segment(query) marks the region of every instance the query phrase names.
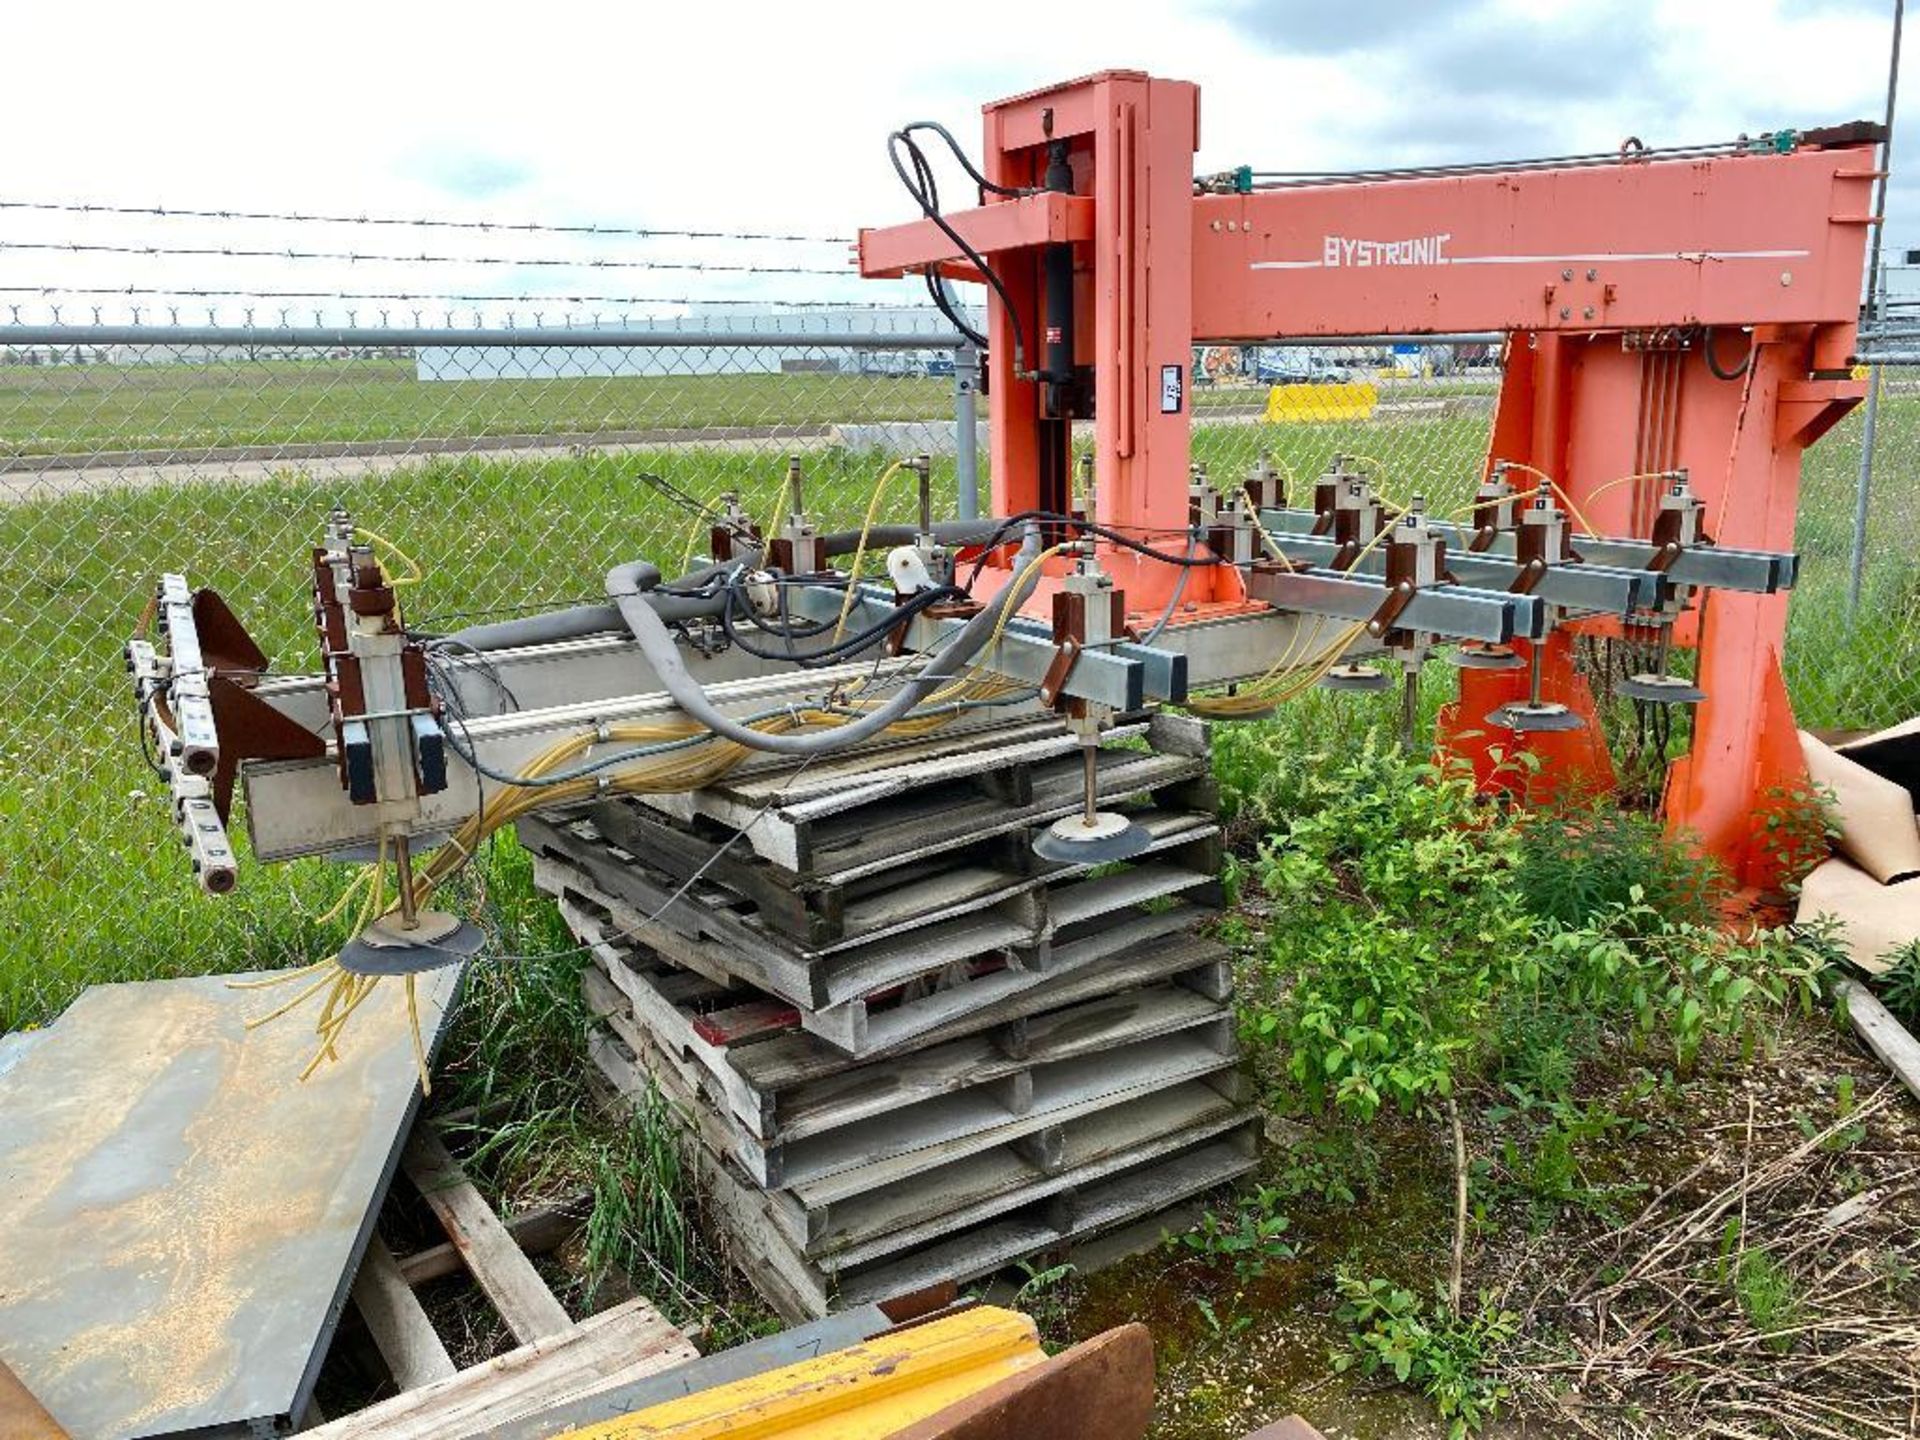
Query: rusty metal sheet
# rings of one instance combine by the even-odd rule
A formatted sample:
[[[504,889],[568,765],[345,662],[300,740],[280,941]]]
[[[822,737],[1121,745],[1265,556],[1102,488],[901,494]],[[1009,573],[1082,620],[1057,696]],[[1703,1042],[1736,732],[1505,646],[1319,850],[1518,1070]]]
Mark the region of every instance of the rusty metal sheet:
[[[1129,1323],[1103,1332],[1035,1366],[1012,1375],[900,1430],[894,1440],[1074,1440],[1097,1436],[1104,1440],[1142,1440],[1152,1417],[1155,1363],[1151,1333],[1143,1324]]]
[[[403,987],[384,983],[364,1002],[341,1039],[339,1060],[298,1081],[315,1045],[311,1007],[249,1032],[244,1023],[292,997],[289,989],[234,990],[223,976],[92,987],[0,1079],[0,1354],[75,1440],[121,1440],[189,1431],[210,1436],[282,1434],[304,1407],[419,1099]],[[452,970],[421,978],[421,1020],[430,1044],[442,1033],[459,974]]]

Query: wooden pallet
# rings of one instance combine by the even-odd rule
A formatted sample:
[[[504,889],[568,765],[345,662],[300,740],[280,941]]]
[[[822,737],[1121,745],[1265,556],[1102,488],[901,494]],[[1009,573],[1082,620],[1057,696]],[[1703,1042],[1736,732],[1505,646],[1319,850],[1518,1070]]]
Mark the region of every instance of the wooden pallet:
[[[991,896],[1004,882],[1002,877],[1027,878],[1048,870],[1026,843],[1031,830],[1077,811],[1083,797],[1083,768],[1077,755],[1042,765],[991,770],[968,782],[949,782],[851,806],[805,826],[800,869],[788,868],[737,845],[737,831],[701,817],[679,823],[633,798],[603,803],[590,808],[587,816],[606,841],[647,861],[677,883],[704,877],[752,901],[759,924],[814,951],[873,935],[887,924],[903,886],[946,876],[951,893],[963,896],[968,882]],[[1139,800],[1176,811],[1212,813],[1217,797],[1204,760],[1188,756],[1105,750],[1100,753],[1098,794],[1106,809]],[[774,821],[774,810],[753,829]]]
[[[549,1405],[638,1380],[699,1356],[689,1339],[640,1298],[575,1323],[530,1262],[529,1249],[550,1248],[582,1224],[590,1196],[504,1223],[486,1202],[432,1125],[418,1124],[402,1153],[401,1167],[447,1235],[447,1242],[397,1258],[375,1234],[349,1292],[400,1394],[305,1432],[322,1439],[488,1436],[499,1425],[537,1413]],[[416,1293],[416,1286],[464,1270],[496,1310],[520,1348],[463,1371],[457,1370]]]
[[[1204,1027],[1224,1053],[1232,1041],[1224,1032],[1230,986],[1224,952],[1214,943],[1189,935],[1152,940],[1120,954],[1109,966],[1061,975],[965,1019],[978,1030],[930,1035],[909,1050],[860,1063],[803,1032],[793,1010],[709,986],[632,948],[602,943],[593,945],[594,970],[586,978],[589,1002],[597,1014],[624,1017],[624,1024],[643,1029],[666,1063],[765,1156],[768,1169],[783,1169],[789,1149],[881,1117],[932,1118],[925,1105],[985,1091],[1011,1115],[1031,1107],[1036,1069],[1139,1041]]]
[[[982,830],[994,822],[993,806],[1031,807],[1049,791],[1034,777],[1065,760],[1077,768],[1080,741],[1056,717],[1027,716],[962,732],[949,728],[920,739],[869,744],[851,753],[803,762],[788,760],[757,761],[710,787],[693,793],[643,797],[643,805],[682,822],[707,821],[743,834],[746,850],[794,873],[852,876],[890,866],[893,856],[886,846],[864,847],[859,838],[868,833],[915,836],[915,848],[936,854],[953,828],[931,836],[913,822],[915,814],[958,814],[975,805],[967,818]],[[1210,743],[1207,725],[1188,716],[1158,714],[1109,730],[1103,768],[1139,752],[1112,749],[1114,745],[1143,744],[1153,753],[1203,762],[1190,773],[1204,776]],[[1110,776],[1115,795],[1170,782],[1138,783],[1150,772],[1137,770],[1129,776]],[[1211,802],[1194,799],[1191,808],[1211,808]],[[1006,825],[1034,823],[1032,816]]]
[[[851,997],[819,1009],[808,1008],[747,978],[678,966],[683,954],[676,945],[642,945],[656,959],[679,970],[675,993],[689,998],[728,996],[725,1015],[708,1013],[700,1029],[706,1037],[724,1039],[792,1020],[850,1059],[880,1056],[972,1024],[976,1017],[1001,1014],[997,1006],[1030,989],[1045,989],[1072,974],[1115,960],[1138,945],[1188,932],[1205,913],[1183,899],[1147,914],[1116,903],[1113,896],[1157,887],[1155,875],[1121,874],[1096,880],[1102,891],[1074,895],[1068,923],[1041,952],[994,950],[943,960],[936,970],[912,964],[904,976],[877,966]],[[581,872],[558,861],[536,863],[536,880],[559,899],[563,913],[582,942],[597,948],[610,941],[649,942],[662,938],[641,912],[594,886]],[[1080,919],[1082,905],[1096,912]]]
[[[964,1283],[988,1276],[1021,1258],[1062,1253],[1069,1247],[1139,1223],[1247,1173],[1255,1165],[1256,1123],[1247,1110],[1213,1096],[1219,1113],[1142,1141],[1137,1134],[1193,1102],[1190,1095],[1161,1096],[1155,1117],[1134,1117],[1134,1134],[1124,1133],[1119,1110],[1102,1126],[1075,1137],[1055,1173],[1013,1171],[1013,1158],[999,1152],[971,1158],[942,1182],[958,1205],[935,1215],[928,1208],[906,1225],[891,1224],[883,1244],[850,1227],[845,1244],[813,1256],[795,1242],[778,1211],[779,1203],[704,1144],[694,1146],[701,1172],[735,1239],[737,1257],[766,1298],[788,1318],[803,1318],[947,1280]],[[602,1031],[592,1047],[596,1067],[613,1093],[629,1097],[651,1083],[644,1068],[616,1037]],[[898,1193],[867,1200],[869,1207],[892,1206],[889,1221],[914,1213],[909,1195]],[[925,1208],[944,1203],[925,1182],[918,1198]],[[873,1225],[872,1211],[854,1217]]]
[[[733,1118],[711,1073],[668,1054],[626,1007],[613,984],[594,971],[585,978],[588,999],[607,1027],[694,1117],[706,1142],[762,1187],[790,1192],[801,1213],[823,1214],[827,1205],[965,1155],[992,1148],[1010,1147],[1044,1167],[1059,1150],[1063,1126],[1083,1115],[1189,1079],[1209,1078],[1221,1089],[1230,1089],[1237,1059],[1230,1015],[1218,1007],[1179,1028],[1147,1034],[1112,1036],[1102,1046],[1076,1045],[1069,1056],[1042,1063],[1027,1063],[998,1077],[795,1140],[766,1145]],[[890,1088],[893,1066],[884,1061],[865,1068],[870,1089]]]
[[[1060,866],[1034,856],[1033,834],[1083,801],[1078,740],[1045,716],[805,763],[763,763],[695,795],[605,800],[569,818],[522,822],[537,880],[593,957],[582,983],[596,1022],[590,1048],[596,1073],[611,1096],[661,1092],[682,1112],[746,1268],[774,1305],[790,1315],[820,1315],[838,1296],[881,1295],[924,1280],[977,1278],[1024,1256],[1098,1238],[1112,1251],[1157,1216],[1251,1167],[1255,1135],[1238,1076],[1226,952],[1192,932],[1220,899],[1221,843],[1203,725],[1171,717],[1129,725],[1096,764],[1102,806],[1126,809],[1151,838],[1147,853],[1117,865]]]
[[[1031,878],[996,877],[989,891],[972,875],[945,877],[915,890],[876,936],[810,952],[756,926],[750,905],[731,892],[694,886],[688,893],[635,858],[601,840],[589,825],[522,822],[522,841],[535,851],[535,884],[559,898],[576,898],[606,913],[614,934],[643,943],[665,960],[722,985],[748,985],[796,1008],[806,1029],[855,1056],[876,1053],[1049,976],[1111,957],[1115,946],[1153,930],[1162,935],[1189,928],[1198,915],[1173,908],[1142,916],[1138,907],[1178,898],[1190,908],[1218,901],[1219,830],[1209,817],[1166,811],[1144,821],[1155,847],[1126,868],[1100,874],[1082,865]],[[899,1003],[903,988],[923,982],[912,1011]],[[917,921],[906,908],[924,904]]]

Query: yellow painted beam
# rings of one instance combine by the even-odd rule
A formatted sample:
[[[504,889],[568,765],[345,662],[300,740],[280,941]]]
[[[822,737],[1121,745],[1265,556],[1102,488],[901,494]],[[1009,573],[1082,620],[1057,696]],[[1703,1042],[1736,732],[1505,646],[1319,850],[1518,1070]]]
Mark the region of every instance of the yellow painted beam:
[[[864,1440],[876,1440],[1046,1359],[1032,1321],[1023,1314],[981,1305],[939,1320],[899,1330],[830,1354],[658,1405],[624,1417],[570,1432],[560,1440]]]

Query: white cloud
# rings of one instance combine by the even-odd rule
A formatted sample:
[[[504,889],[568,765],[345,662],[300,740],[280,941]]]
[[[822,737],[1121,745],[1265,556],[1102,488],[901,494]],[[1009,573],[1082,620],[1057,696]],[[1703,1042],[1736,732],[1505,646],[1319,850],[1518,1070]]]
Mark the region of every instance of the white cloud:
[[[41,59],[11,70],[7,197],[838,234],[910,215],[884,154],[885,132],[906,118],[939,118],[974,145],[981,101],[1099,68],[1131,65],[1200,82],[1204,96],[1200,167],[1325,168],[1610,146],[1631,131],[1653,143],[1723,137],[1745,130],[1879,114],[1888,18],[1875,4],[1790,5],[1774,0],[1687,0],[1630,10],[1598,1],[1354,7],[1330,30],[1325,4],[1019,4],[982,0],[958,10],[881,3],[680,5],[545,3],[152,6],[103,0],[89,5],[14,7],[12,53]],[[381,252],[749,259],[839,267],[844,251],[665,240],[640,244],[433,232],[38,217],[2,215],[5,236],[143,245],[156,240]],[[0,284],[223,284],[229,288],[494,289],[552,282],[545,270],[201,257],[190,260],[0,250]],[[633,294],[865,294],[854,283],[816,277],[572,271],[562,289]],[[1893,240],[1920,239],[1920,205],[1902,199]]]

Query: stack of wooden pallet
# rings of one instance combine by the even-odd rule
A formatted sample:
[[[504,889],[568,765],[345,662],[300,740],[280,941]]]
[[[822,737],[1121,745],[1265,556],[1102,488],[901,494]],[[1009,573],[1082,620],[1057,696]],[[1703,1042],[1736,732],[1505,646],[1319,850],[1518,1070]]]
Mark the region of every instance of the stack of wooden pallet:
[[[1021,1259],[1139,1224],[1251,1167],[1254,1135],[1239,1089],[1225,952],[1194,929],[1219,900],[1220,843],[1204,726],[1180,716],[1121,726],[1099,758],[1101,804],[1132,809],[1154,843],[1137,861],[1096,867],[1051,865],[1032,854],[1032,834],[1082,804],[1082,761],[1076,741],[1051,717],[1028,718],[801,763],[769,764],[692,795],[604,801],[578,817],[521,822],[537,875],[593,958],[584,983],[602,1027],[592,1045],[599,1071],[625,1094],[655,1085],[692,1118],[709,1182],[756,1283],[789,1315],[814,1315],[943,1279],[973,1280]]]

